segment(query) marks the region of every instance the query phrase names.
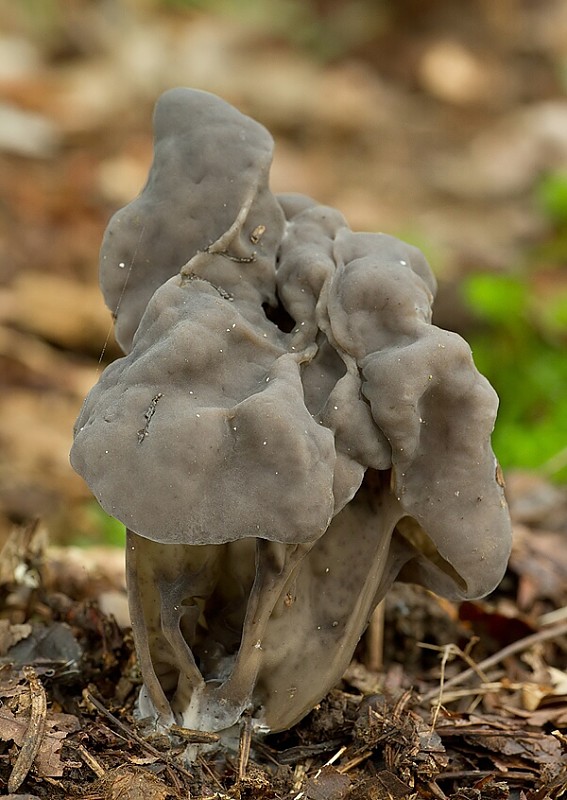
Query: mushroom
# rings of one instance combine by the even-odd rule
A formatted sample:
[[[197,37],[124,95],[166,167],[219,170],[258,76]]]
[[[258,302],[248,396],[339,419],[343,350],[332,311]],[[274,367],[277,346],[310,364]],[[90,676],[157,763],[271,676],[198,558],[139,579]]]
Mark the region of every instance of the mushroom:
[[[160,97],[155,114],[155,159],[142,194],[111,220],[101,253],[101,284],[126,355],[109,366],[89,394],[76,424],[71,460],[106,511],[127,525],[127,578],[132,626],[144,684],[138,711],[164,729],[174,723],[201,730],[228,731],[247,713],[258,731],[280,731],[300,720],[341,677],[373,611],[394,580],[415,581],[451,599],[479,597],[491,591],[503,576],[510,549],[510,521],[491,441],[498,397],[475,368],[469,347],[461,338],[430,323],[436,281],[420,251],[388,235],[352,232],[341,213],[300,195],[273,195],[267,186],[273,143],[268,131],[215,96],[195,90],[174,88]]]
[[[232,241],[233,254],[245,258],[255,252],[254,262],[247,266],[247,286],[240,285],[241,292],[251,290],[253,282],[265,302],[274,303],[272,254],[282,235],[284,222],[283,213],[268,187],[268,176],[273,150],[273,139],[265,128],[216,96],[201,91],[174,89],[165,93],[157,103],[154,118],[155,140],[153,162],[145,188],[135,200],[112,217],[105,233],[100,255],[100,283],[105,300],[115,317],[115,335],[124,352],[130,351],[133,337],[148,302],[156,289],[172,276],[196,253],[207,249],[231,228],[242,208],[254,197],[254,206],[243,211],[248,224],[239,231],[240,242]],[[226,259],[218,263],[223,283]]]

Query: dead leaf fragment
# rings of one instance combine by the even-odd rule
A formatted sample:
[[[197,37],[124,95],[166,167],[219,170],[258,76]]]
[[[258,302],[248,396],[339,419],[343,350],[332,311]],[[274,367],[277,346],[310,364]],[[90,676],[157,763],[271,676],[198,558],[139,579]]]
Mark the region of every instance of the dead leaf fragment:
[[[106,774],[101,781],[105,800],[163,800],[172,795],[165,784],[150,772],[141,768],[130,766],[124,766]]]
[[[42,742],[47,712],[47,699],[45,690],[33,667],[25,665],[23,672],[29,687],[30,714],[23,743],[19,752],[8,781],[8,790],[14,792],[19,788],[27,776],[35,760]]]
[[[567,671],[562,671],[552,667],[548,667],[549,683],[544,684],[532,682],[525,683],[522,689],[522,706],[529,711],[534,711],[540,707],[544,701],[548,701],[555,700],[559,702],[567,700]]]
[[[45,777],[62,777],[64,765],[61,760],[60,753],[63,741],[70,732],[78,729],[79,725],[77,718],[72,715],[55,713],[49,713],[45,721],[45,726],[43,734],[35,761],[35,765],[39,774]],[[14,741],[20,748],[23,744],[29,725],[29,715],[16,715],[5,705],[0,708],[0,740],[7,741]]]
[[[317,775],[311,778],[308,782],[305,791],[307,800],[342,800],[346,797],[350,787],[351,782],[348,776],[340,773],[333,766],[324,766]]]
[[[381,770],[375,777],[369,778],[358,784],[353,788],[348,796],[348,800],[401,800],[410,796],[412,791],[410,787],[389,770]]]
[[[5,619],[0,619],[0,658],[6,655],[7,651],[13,646],[30,635],[33,627],[29,623],[17,624],[10,624],[9,620]]]
[[[45,340],[61,347],[72,349],[84,349],[98,356],[110,333],[110,318],[98,288],[92,284],[82,284],[68,278],[30,271],[19,275],[12,287],[12,301],[7,315],[10,322],[19,328],[35,334]]]

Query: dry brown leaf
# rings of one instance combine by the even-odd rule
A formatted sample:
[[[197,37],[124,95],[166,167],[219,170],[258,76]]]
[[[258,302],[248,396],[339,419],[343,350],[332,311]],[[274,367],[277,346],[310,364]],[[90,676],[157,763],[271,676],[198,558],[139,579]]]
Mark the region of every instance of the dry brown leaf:
[[[82,284],[74,280],[60,276],[29,271],[19,275],[12,285],[12,300],[8,315],[8,321],[20,328],[33,333],[45,340],[68,349],[88,350],[95,357],[99,355],[106,341],[111,335],[111,318],[97,287],[92,284]]]
[[[63,741],[70,732],[78,729],[79,723],[77,718],[68,714],[49,713],[46,720],[45,729],[35,761],[35,765],[39,774],[44,777],[59,777],[63,775],[63,764],[60,753]],[[15,714],[5,705],[0,708],[0,739],[6,741],[14,741],[20,748],[23,744],[29,725],[29,716],[21,714]]]
[[[165,784],[150,772],[138,767],[124,766],[107,774],[101,781],[105,800],[164,800],[172,794]]]
[[[343,800],[349,791],[350,783],[350,778],[346,775],[340,773],[333,766],[325,766],[314,776],[308,782],[305,789],[305,795],[308,800]]]
[[[411,787],[402,781],[394,774],[388,770],[382,770],[374,777],[368,778],[355,785],[348,796],[348,800],[399,800],[410,797],[412,793]]]
[[[7,652],[11,647],[29,636],[32,630],[32,626],[28,623],[18,624],[10,624],[9,620],[5,619],[0,619],[0,657],[5,656]]]
[[[521,609],[530,609],[537,599],[546,598],[551,600],[559,607],[565,604],[567,597],[566,591],[567,581],[567,548],[565,548],[565,536],[563,531],[534,531],[517,524],[514,528],[514,546],[510,561],[510,569],[519,576],[518,604]]]
[[[567,702],[561,704],[559,707],[555,706],[544,707],[533,711],[517,708],[503,704],[500,707],[502,711],[512,716],[525,720],[527,725],[534,729],[540,729],[547,725],[552,725],[558,728],[567,728]]]
[[[538,709],[544,701],[548,701],[567,702],[567,673],[554,668],[549,668],[550,684],[541,684],[528,682],[523,685],[521,694],[523,707],[529,711],[534,711]]]

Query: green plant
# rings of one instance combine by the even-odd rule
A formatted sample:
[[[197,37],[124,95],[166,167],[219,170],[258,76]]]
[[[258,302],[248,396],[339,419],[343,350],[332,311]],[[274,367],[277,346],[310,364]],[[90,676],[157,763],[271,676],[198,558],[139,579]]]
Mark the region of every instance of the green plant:
[[[117,520],[107,514],[96,501],[90,501],[83,509],[79,516],[80,522],[75,530],[71,543],[79,547],[88,547],[94,545],[102,545],[114,547],[124,547],[126,537],[125,526]]]
[[[547,174],[541,181],[536,192],[538,204],[548,218],[553,222],[559,225],[567,225],[567,173],[558,173]]]
[[[494,447],[504,467],[537,468],[544,470],[558,480],[567,480],[567,285],[560,270],[533,271],[523,275],[474,274],[464,284],[465,299],[479,322],[478,330],[469,337],[477,365],[495,387],[501,399],[500,412],[494,435]]]

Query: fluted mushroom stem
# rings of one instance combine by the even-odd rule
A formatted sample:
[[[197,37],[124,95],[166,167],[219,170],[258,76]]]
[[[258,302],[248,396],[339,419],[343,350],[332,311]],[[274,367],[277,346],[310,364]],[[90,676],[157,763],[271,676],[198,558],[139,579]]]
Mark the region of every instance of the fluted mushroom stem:
[[[249,596],[240,645],[229,677],[220,685],[208,684],[198,698],[198,707],[191,710],[183,723],[188,727],[205,727],[209,730],[222,730],[237,722],[244,710],[251,705],[257,677],[262,661],[262,642],[271,616],[294,572],[312,547],[313,543],[287,545],[258,538],[256,545],[256,576]],[[196,712],[196,718],[189,717]]]
[[[156,722],[158,726],[167,727],[175,722],[174,716],[169,702],[165,694],[160,681],[155,672],[149,643],[150,631],[147,625],[142,598],[140,582],[138,578],[138,567],[139,563],[137,546],[141,539],[135,533],[127,529],[126,534],[126,578],[128,589],[128,598],[130,618],[140,671],[144,678],[145,691],[156,715]]]

